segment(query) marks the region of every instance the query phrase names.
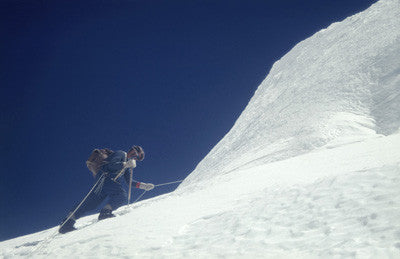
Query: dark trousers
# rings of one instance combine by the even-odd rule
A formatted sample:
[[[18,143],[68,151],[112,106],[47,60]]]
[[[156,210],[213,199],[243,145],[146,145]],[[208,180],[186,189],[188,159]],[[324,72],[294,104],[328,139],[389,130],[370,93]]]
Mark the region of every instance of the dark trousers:
[[[120,182],[114,182],[110,177],[104,176],[98,183],[95,188],[87,198],[80,208],[75,212],[75,219],[77,219],[85,213],[95,209],[107,198],[108,198],[107,208],[111,206],[112,211],[127,203],[127,194]]]

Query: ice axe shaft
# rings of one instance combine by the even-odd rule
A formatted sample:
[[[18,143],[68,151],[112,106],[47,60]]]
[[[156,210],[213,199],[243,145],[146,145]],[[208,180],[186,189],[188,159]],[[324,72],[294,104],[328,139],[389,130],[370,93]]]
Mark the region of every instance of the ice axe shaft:
[[[128,199],[128,205],[130,204],[131,196],[132,182],[133,172],[133,168],[130,168],[130,179],[129,184]]]

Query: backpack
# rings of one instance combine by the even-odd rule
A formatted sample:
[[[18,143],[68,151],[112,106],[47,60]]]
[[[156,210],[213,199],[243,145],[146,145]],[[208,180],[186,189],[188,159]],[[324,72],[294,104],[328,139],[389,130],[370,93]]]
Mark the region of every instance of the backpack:
[[[86,162],[86,164],[88,168],[92,173],[94,177],[96,176],[101,167],[102,166],[107,163],[106,159],[113,153],[115,153],[111,150],[106,148],[104,149],[94,149]]]

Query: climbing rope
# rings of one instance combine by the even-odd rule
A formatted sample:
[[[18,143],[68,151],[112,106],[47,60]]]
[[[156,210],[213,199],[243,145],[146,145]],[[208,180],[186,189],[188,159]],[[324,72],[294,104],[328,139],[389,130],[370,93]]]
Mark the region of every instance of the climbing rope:
[[[75,209],[60,226],[59,229],[64,226],[68,220],[70,220],[86,200],[93,191],[97,192],[100,188],[101,190],[103,183],[104,185],[105,174],[102,174],[94,185],[84,198]],[[44,245],[49,244],[55,237],[58,233],[57,229],[52,235],[48,237],[41,241],[39,245],[37,245],[30,251],[29,255],[31,255],[35,252],[37,252],[41,250]],[[165,183],[154,185],[154,187],[156,187],[168,185],[182,182],[184,180],[180,180],[178,181],[177,181]],[[135,203],[141,199],[147,191],[145,189],[144,192],[131,204]],[[139,183],[138,181],[134,180],[132,180],[132,182]]]
[[[163,185],[168,185],[176,183],[179,183],[183,181],[184,180],[181,180],[177,181],[165,183],[154,185],[154,187],[165,186]],[[142,183],[141,182],[134,180],[132,180],[132,182],[138,183]]]
[[[171,185],[169,184],[179,183],[183,181],[184,180],[181,180],[177,181],[171,182],[155,185],[153,186],[157,187],[165,185]]]
[[[132,203],[136,203],[139,199],[140,201],[140,198],[148,191],[144,190],[143,193]]]
[[[154,185],[154,187],[157,187],[167,185],[178,183],[182,182],[184,180],[181,180],[177,181],[171,182],[160,184]],[[131,204],[135,203],[141,199],[147,191],[145,189],[144,192]],[[141,182],[134,180],[132,180],[132,181],[132,182],[139,183]]]
[[[67,218],[61,225],[59,228],[59,229],[65,225],[67,221],[71,219],[79,208],[80,208],[85,201],[89,196],[95,189],[97,185],[101,182],[100,186],[102,183],[103,185],[105,174],[102,174],[94,185],[88,193],[76,208]],[[58,230],[56,230],[52,235],[48,237],[41,241],[40,245],[35,246],[30,252],[29,255],[32,255],[35,251],[39,251],[44,245],[50,243],[58,233]]]

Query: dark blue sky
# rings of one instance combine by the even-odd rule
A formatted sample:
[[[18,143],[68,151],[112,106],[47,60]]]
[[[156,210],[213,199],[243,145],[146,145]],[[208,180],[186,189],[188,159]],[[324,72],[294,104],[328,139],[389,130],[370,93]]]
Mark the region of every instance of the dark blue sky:
[[[160,183],[184,179],[210,150],[230,129],[275,61],[284,55],[297,43],[330,24],[365,9],[375,1],[367,0],[285,1],[149,1],[99,0],[95,1],[3,0],[0,4],[0,93],[1,99],[0,142],[1,171],[0,178],[0,241],[57,225],[72,207],[83,198],[94,182],[84,163],[93,149],[105,147],[125,150],[135,144],[143,146],[147,158],[136,168],[134,178],[145,182]],[[158,188],[147,194],[146,198],[170,191],[176,186]],[[134,200],[140,193],[135,191]]]

